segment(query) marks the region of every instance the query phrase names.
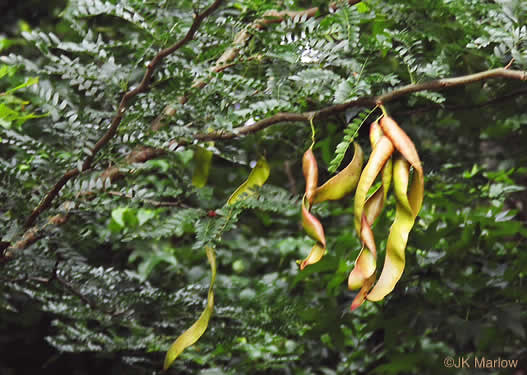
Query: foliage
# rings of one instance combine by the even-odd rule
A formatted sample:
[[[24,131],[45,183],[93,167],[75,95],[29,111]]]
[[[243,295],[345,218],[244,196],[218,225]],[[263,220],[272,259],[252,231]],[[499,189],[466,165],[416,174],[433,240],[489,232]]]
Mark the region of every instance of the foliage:
[[[498,78],[462,85],[439,92],[421,91],[384,104],[418,146],[424,167],[426,192],[423,207],[408,241],[406,269],[394,292],[383,303],[368,303],[351,313],[348,306],[356,295],[345,288],[345,280],[361,247],[354,229],[352,199],[317,204],[312,210],[325,225],[328,254],[318,263],[300,272],[296,260],[305,258],[312,243],[299,226],[303,182],[301,159],[312,140],[309,123],[284,121],[254,133],[209,143],[203,135],[236,133],[248,125],[281,112],[301,113],[388,92],[402,85],[473,73],[507,65],[514,58],[511,69],[527,71],[527,5],[522,0],[500,1],[366,0],[350,6],[339,0],[336,11],[322,1],[316,17],[298,16],[258,28],[248,27],[249,36],[227,68],[216,72],[210,70],[240,32],[270,9],[306,10],[305,1],[242,0],[225,3],[203,22],[193,39],[166,58],[154,73],[150,88],[132,99],[114,138],[96,156],[92,166],[67,183],[49,209],[37,219],[38,239],[0,266],[0,337],[0,370],[19,369],[29,362],[34,369],[113,373],[150,374],[160,370],[169,344],[195,321],[206,304],[209,275],[205,246],[215,247],[218,264],[214,312],[205,335],[176,360],[168,373],[193,374],[320,374],[415,374],[470,373],[443,367],[445,356],[518,359],[524,369],[527,363],[525,271],[527,267],[526,152],[525,82]],[[123,93],[137,86],[153,56],[184,36],[198,11],[211,4],[203,1],[70,0],[55,21],[33,28],[27,24],[1,39],[0,84],[0,244],[15,243],[24,238],[26,218],[63,174],[81,165],[112,121]],[[362,105],[315,119],[317,156],[322,181],[351,157],[346,149],[355,139],[369,155],[367,125],[380,114],[373,106]],[[250,168],[264,154],[271,169],[267,183],[233,205],[226,204],[233,191],[249,177]],[[196,187],[192,180],[199,163],[199,146],[214,152],[206,186]],[[391,208],[372,230],[386,234],[396,211]],[[164,112],[159,130],[150,126]],[[140,157],[155,148],[155,157]]]

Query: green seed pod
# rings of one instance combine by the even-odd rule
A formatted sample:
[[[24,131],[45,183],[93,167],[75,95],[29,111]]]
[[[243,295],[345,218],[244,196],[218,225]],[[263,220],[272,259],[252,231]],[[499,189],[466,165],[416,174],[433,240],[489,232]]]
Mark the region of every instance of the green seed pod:
[[[311,250],[309,255],[300,263],[300,269],[302,270],[307,266],[313,264],[317,262],[322,258],[326,251],[326,250],[325,246],[321,246],[321,244],[317,243],[316,243]]]
[[[352,160],[343,170],[324,183],[323,185],[316,189],[313,204],[322,202],[328,200],[338,200],[350,193],[355,189],[359,180],[363,163],[363,151],[358,143],[354,143],[354,155]]]
[[[212,247],[206,246],[206,253],[211,269],[211,277],[207,299],[207,304],[197,321],[177,338],[172,344],[166,354],[164,362],[163,370],[167,370],[174,361],[187,347],[192,345],[203,335],[206,330],[214,308],[214,290],[213,290],[216,277],[216,269],[217,269],[215,253]]]
[[[423,177],[415,167],[409,193],[408,188],[410,176],[410,163],[401,155],[394,160],[393,170],[394,192],[396,200],[396,214],[387,240],[385,262],[379,279],[366,298],[371,301],[377,301],[381,300],[394,289],[396,284],[402,275],[405,265],[405,250],[410,232],[414,224],[423,199],[424,186]]]
[[[377,120],[370,124],[370,130],[369,134],[371,146],[374,147],[383,134],[382,128],[380,126],[378,121]]]
[[[368,162],[363,170],[357,186],[354,203],[355,227],[358,233],[360,233],[361,218],[365,207],[367,194],[377,177],[391,156],[394,150],[394,147],[391,141],[385,136],[381,136],[375,145],[371,154]]]
[[[211,151],[203,147],[198,146],[195,151],[194,156],[195,163],[194,172],[192,178],[192,184],[197,187],[201,188],[205,186],[207,182],[211,165],[213,154]]]
[[[268,178],[270,174],[270,168],[264,156],[262,156],[252,170],[248,177],[248,179],[237,188],[230,197],[227,202],[229,205],[233,204],[241,198],[244,194],[249,195],[255,194],[252,188],[255,186],[261,186],[265,183]]]

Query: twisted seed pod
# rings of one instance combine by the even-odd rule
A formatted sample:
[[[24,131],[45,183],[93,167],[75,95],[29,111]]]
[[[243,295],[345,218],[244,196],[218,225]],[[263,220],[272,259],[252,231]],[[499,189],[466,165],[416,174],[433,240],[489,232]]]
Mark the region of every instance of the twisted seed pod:
[[[394,150],[393,144],[383,133],[378,123],[374,121],[370,128],[370,141],[372,145],[372,153],[358,183],[355,199],[355,225],[360,237],[363,246],[356,260],[355,265],[348,278],[348,289],[361,289],[350,306],[352,311],[357,308],[364,302],[369,291],[375,282],[376,261],[377,253],[374,237],[371,226],[382,211],[391,180],[385,176],[391,174],[391,156]],[[380,173],[382,173],[382,185],[366,200],[367,193]]]
[[[365,215],[363,215],[362,219],[361,232],[360,237],[363,242],[363,246],[355,262],[355,266],[348,276],[348,287],[351,291],[357,289],[363,286],[364,281],[373,275],[376,269],[376,264],[377,252],[375,243],[373,233]]]
[[[318,184],[318,167],[317,162],[311,146],[304,154],[302,162],[303,173],[305,178],[306,184],[306,188],[305,193],[310,206],[313,202],[313,198]]]
[[[396,215],[388,237],[384,267],[377,282],[366,298],[371,301],[379,301],[392,291],[403,273],[405,262],[405,250],[409,235],[422,205],[424,193],[424,175],[420,159],[414,144],[408,136],[393,119],[386,116],[381,119],[380,125],[386,135],[393,143],[400,154],[393,163],[393,171],[394,193],[396,200]],[[408,192],[410,176],[410,165],[414,170],[411,185]]]
[[[396,202],[396,215],[388,237],[386,249],[386,256],[382,272],[376,284],[366,297],[371,301],[377,301],[381,300],[394,289],[404,270],[405,262],[405,250],[410,232],[413,226],[422,202],[424,188],[422,176],[417,171],[413,176],[409,194],[407,193],[410,173],[410,165],[404,157],[400,156],[395,159],[393,169],[394,191]]]
[[[354,156],[350,163],[340,172],[331,178],[322,185],[316,189],[314,197],[313,204],[322,202],[328,200],[338,200],[342,198],[353,191],[357,185],[360,176],[363,163],[363,151],[358,143],[354,143]]]
[[[316,263],[322,258],[326,251],[326,241],[323,227],[319,220],[309,212],[315,195],[318,183],[318,168],[317,163],[311,146],[304,154],[302,162],[303,172],[306,183],[306,190],[302,202],[301,214],[302,216],[302,225],[307,234],[317,242],[312,248],[309,255],[304,260],[300,262],[300,269],[302,270],[309,265]]]
[[[391,140],[395,147],[417,171],[417,173],[424,182],[424,176],[421,162],[416,148],[414,144],[407,134],[404,131],[390,116],[384,116],[380,121],[380,126],[387,137]],[[422,199],[418,206],[420,210]]]
[[[361,234],[361,220],[366,202],[367,193],[389,158],[394,151],[394,147],[391,141],[383,135],[377,142],[371,153],[370,158],[363,170],[357,186],[354,204],[355,226],[357,233]],[[368,220],[371,224],[373,221]],[[384,191],[382,195],[384,196]]]
[[[392,161],[390,157],[386,162],[382,170],[382,183],[384,199],[385,201],[391,184],[392,174]],[[382,136],[383,134],[382,128],[380,126],[378,121],[374,121],[370,127],[370,141],[373,147],[375,146]],[[371,220],[369,222],[371,223],[375,220]],[[369,203],[367,201],[366,205]]]

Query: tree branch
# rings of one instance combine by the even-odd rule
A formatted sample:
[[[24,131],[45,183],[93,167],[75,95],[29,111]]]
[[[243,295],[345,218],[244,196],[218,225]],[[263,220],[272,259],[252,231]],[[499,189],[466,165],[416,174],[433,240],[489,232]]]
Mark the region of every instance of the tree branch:
[[[65,173],[47,194],[37,207],[33,211],[26,221],[25,226],[30,227],[44,210],[47,209],[65,184],[71,179],[77,176],[82,170],[86,170],[90,168],[95,156],[114,136],[121,122],[130,100],[139,94],[147,90],[149,86],[151,78],[156,68],[162,61],[167,56],[171,54],[183,46],[191,40],[204,19],[216,10],[224,0],[216,0],[210,6],[201,13],[195,15],[193,22],[186,35],[180,40],[171,46],[160,51],[152,60],[148,65],[140,84],[124,94],[120,102],[117,112],[112,121],[110,126],[106,132],[97,142],[91,151],[91,153],[84,161],[81,170],[77,168],[71,170]]]
[[[385,104],[412,93],[420,91],[438,91],[452,87],[461,86],[480,81],[484,81],[495,78],[500,78],[527,81],[527,71],[510,70],[506,68],[498,68],[490,70],[463,76],[434,80],[422,83],[404,86],[378,96],[365,97],[344,103],[325,107],[318,110],[299,113],[279,113],[249,125],[239,127],[233,132],[216,131],[208,133],[196,135],[193,140],[203,141],[218,140],[227,140],[237,138],[260,131],[274,124],[292,122],[308,122],[313,118],[322,118],[342,112],[352,107],[365,106],[373,106],[377,104]],[[5,249],[3,256],[0,260],[1,264],[13,256],[12,251],[24,248],[37,240],[41,232],[38,228],[31,228],[25,233],[23,238],[13,246],[5,248],[6,244],[2,244]],[[67,180],[79,174],[79,170],[75,169],[67,172],[57,183],[47,196],[58,193]],[[165,152],[162,150],[147,150],[137,154],[137,161],[142,162],[158,156]],[[44,227],[49,224],[61,224],[65,219],[59,214],[50,219]],[[170,144],[186,145],[190,141],[174,140]],[[524,89],[517,92],[523,93]],[[43,207],[36,216],[44,209]]]
[[[377,96],[365,97],[355,100],[322,108],[318,110],[299,113],[279,113],[267,118],[257,121],[250,125],[243,126],[236,128],[234,132],[225,132],[219,131],[196,135],[193,139],[201,141],[222,140],[232,139],[249,134],[257,132],[277,123],[292,122],[308,122],[312,119],[319,118],[323,118],[346,110],[353,107],[373,106],[377,104],[385,104],[409,94],[421,91],[439,91],[449,87],[461,86],[480,81],[483,81],[494,78],[501,78],[527,81],[527,71],[509,70],[505,68],[498,68],[469,75],[435,80],[417,84],[412,84],[395,89],[385,94]],[[188,143],[174,140],[170,143],[183,145]]]
[[[458,77],[435,80],[418,84],[411,84],[392,91],[386,94],[377,97],[377,102],[380,104],[389,102],[401,97],[415,92],[428,90],[429,91],[439,91],[446,88],[469,84],[474,82],[486,80],[492,78],[502,78],[520,80],[527,80],[527,71],[522,71],[510,70],[506,68],[497,68],[495,69]]]

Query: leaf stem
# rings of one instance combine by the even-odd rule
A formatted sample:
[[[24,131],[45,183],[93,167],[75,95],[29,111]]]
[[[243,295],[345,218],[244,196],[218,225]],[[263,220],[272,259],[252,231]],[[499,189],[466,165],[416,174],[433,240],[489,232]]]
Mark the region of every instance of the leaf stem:
[[[314,117],[315,116],[311,117],[310,122],[312,134],[312,143],[310,147],[311,149],[314,146],[315,142],[316,134],[316,130],[314,124]]]

